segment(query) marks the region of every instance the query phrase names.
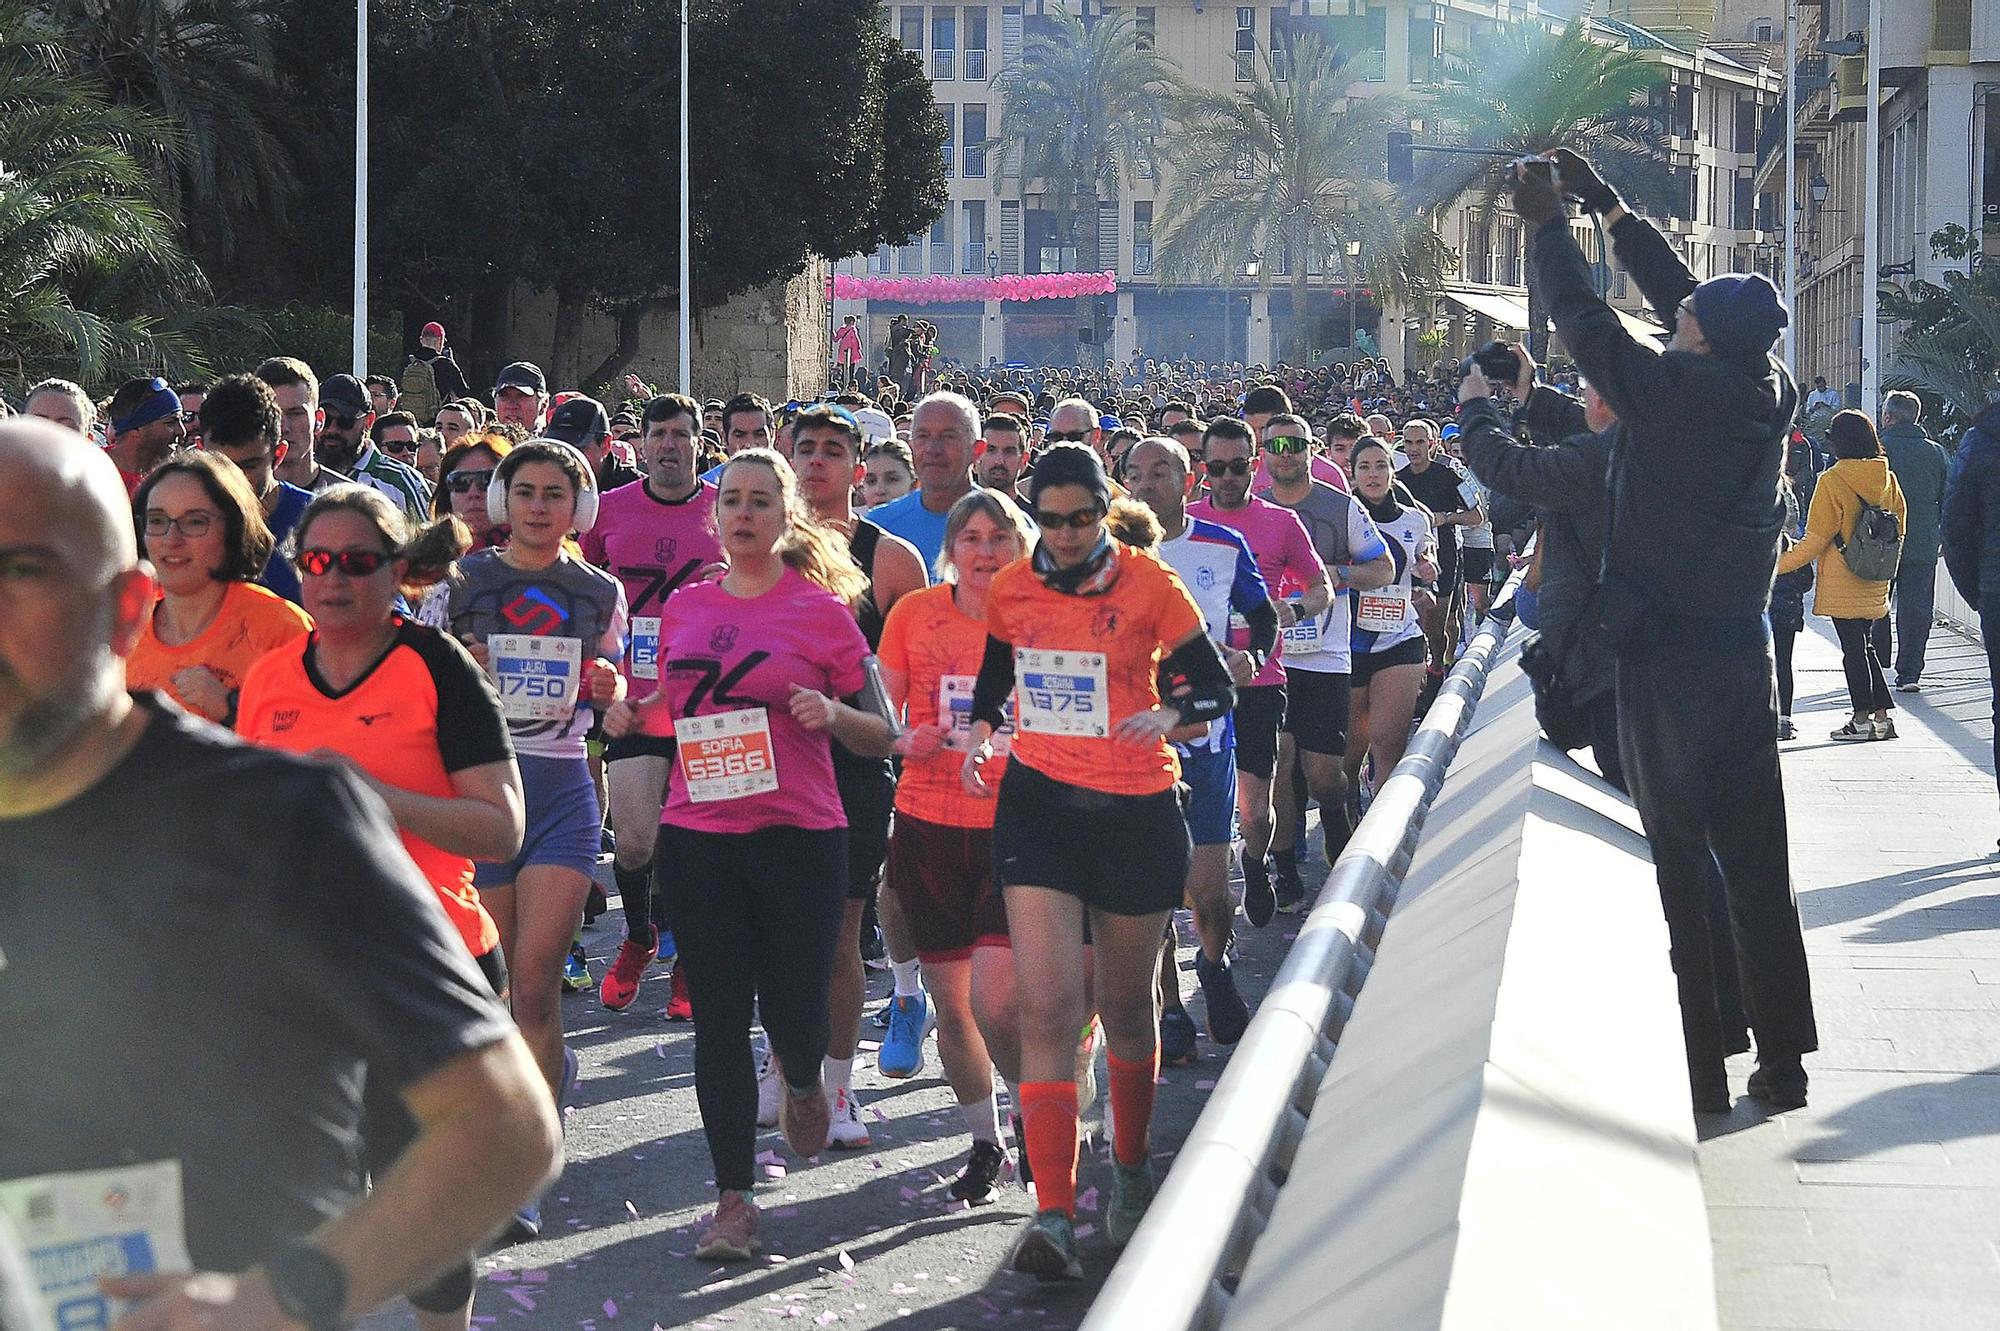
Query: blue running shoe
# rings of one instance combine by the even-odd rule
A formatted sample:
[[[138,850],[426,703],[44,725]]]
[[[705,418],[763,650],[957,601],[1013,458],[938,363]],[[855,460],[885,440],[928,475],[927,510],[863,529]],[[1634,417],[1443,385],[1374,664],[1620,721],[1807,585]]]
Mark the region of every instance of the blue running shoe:
[[[566,993],[577,993],[593,986],[593,978],[588,967],[587,959],[581,941],[573,943],[564,961],[562,973],[562,986]]]
[[[1193,1063],[1197,1056],[1197,1028],[1191,1016],[1183,1009],[1171,1009],[1162,1013],[1159,1025],[1159,1048],[1162,1067]]]
[[[893,997],[890,1026],[878,1054],[878,1068],[882,1075],[891,1079],[908,1079],[920,1073],[925,1065],[924,1044],[935,1023],[925,993],[920,990],[916,995]]]

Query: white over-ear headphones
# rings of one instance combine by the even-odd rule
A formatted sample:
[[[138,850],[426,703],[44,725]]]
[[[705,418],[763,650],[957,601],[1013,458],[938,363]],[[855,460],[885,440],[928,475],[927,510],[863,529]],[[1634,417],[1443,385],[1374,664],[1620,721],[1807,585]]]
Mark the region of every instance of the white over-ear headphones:
[[[594,470],[580,451],[564,441],[543,437],[529,440],[528,444],[545,445],[566,451],[574,458],[584,478],[583,487],[577,492],[572,529],[579,534],[587,533],[594,526],[598,516],[600,495],[597,489]],[[488,519],[496,524],[507,525],[507,484],[501,476],[504,470],[510,478],[521,463],[516,462],[513,468],[497,466],[485,492]]]

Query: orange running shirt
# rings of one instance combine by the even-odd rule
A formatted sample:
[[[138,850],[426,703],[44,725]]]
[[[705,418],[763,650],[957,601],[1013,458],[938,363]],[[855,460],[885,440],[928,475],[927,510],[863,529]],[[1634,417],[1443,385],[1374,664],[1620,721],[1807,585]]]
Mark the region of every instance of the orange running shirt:
[[[488,677],[456,641],[432,628],[398,619],[398,632],[389,650],[362,678],[341,692],[332,691],[321,678],[312,656],[316,634],[267,656],[252,668],[239,700],[238,733],[258,744],[299,754],[325,748],[341,754],[382,784],[432,797],[455,797],[452,772],[513,759],[513,750],[498,698]],[[446,913],[474,956],[483,955],[499,943],[497,930],[473,886],[473,863],[404,831],[399,834],[406,851],[438,895]]]
[[[1150,551],[1118,546],[1119,571],[1111,588],[1099,595],[1075,596],[1049,590],[1037,576],[1026,558],[996,574],[987,599],[987,633],[1015,648],[1020,727],[1013,741],[1013,757],[1053,779],[1110,794],[1150,794],[1170,788],[1179,777],[1179,763],[1171,745],[1161,738],[1149,749],[1136,749],[1109,739],[1038,731],[1030,725],[1030,713],[1037,707],[1038,669],[1023,667],[1023,651],[1042,653],[1052,677],[1076,667],[1072,681],[1090,677],[1089,659],[1101,655],[1106,697],[1094,699],[1108,726],[1159,704],[1157,669],[1172,646],[1204,630],[1200,611],[1177,575]],[[1079,696],[1073,688],[1067,698],[1051,698],[1058,707]]]
[[[933,824],[961,828],[991,828],[997,801],[967,796],[960,781],[966,746],[961,736],[969,731],[972,690],[983,657],[987,633],[985,622],[965,615],[955,604],[952,584],[940,584],[902,597],[889,612],[877,654],[884,667],[907,678],[906,720],[910,726],[941,723],[955,733],[951,745],[927,760],[905,759],[894,805],[898,811]],[[998,754],[985,767],[985,780],[995,785],[1004,773],[1006,758]],[[943,718],[944,707],[949,707],[953,717]]]
[[[215,618],[201,633],[185,644],[169,647],[156,636],[153,615],[148,614],[141,638],[127,662],[127,688],[135,690],[156,690],[170,695],[185,708],[189,705],[171,685],[173,674],[188,666],[206,667],[232,692],[240,690],[251,666],[272,649],[303,637],[313,627],[310,617],[296,605],[255,584],[241,581],[229,583]],[[197,712],[218,723],[224,717]]]

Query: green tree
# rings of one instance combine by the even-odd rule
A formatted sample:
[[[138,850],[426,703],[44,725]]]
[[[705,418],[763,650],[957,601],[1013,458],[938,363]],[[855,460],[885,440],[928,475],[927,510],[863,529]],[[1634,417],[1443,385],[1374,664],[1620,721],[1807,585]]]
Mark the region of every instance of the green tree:
[[[1308,34],[1288,46],[1263,53],[1249,88],[1240,93],[1189,89],[1177,102],[1172,185],[1161,212],[1157,267],[1168,282],[1227,281],[1253,253],[1264,256],[1259,280],[1268,281],[1274,265],[1288,278],[1293,321],[1287,359],[1296,366],[1308,360],[1308,261],[1339,266],[1350,287],[1363,279],[1380,293],[1407,299],[1436,290],[1448,268],[1451,255],[1426,216],[1415,214],[1384,181],[1387,132],[1407,122],[1409,104],[1394,96],[1350,97],[1357,75],[1343,53]]]
[[[1049,28],[1026,39],[1018,60],[1003,67],[990,81],[999,97],[999,180],[1014,179],[1023,187],[1041,181],[1048,208],[1068,216],[1068,233],[1082,272],[1102,270],[1098,224],[1100,199],[1117,196],[1121,183],[1156,170],[1157,143],[1184,88],[1177,65],[1141,40],[1137,28],[1124,12],[1088,21],[1060,6],[1051,17]],[[1089,323],[1090,297],[1078,298],[1078,326]],[[1079,364],[1093,358],[1088,345],[1079,345]]]
[[[82,67],[104,81],[113,102],[160,117],[176,127],[177,152],[150,154],[146,161],[167,187],[160,194],[172,213],[190,224],[190,235],[206,258],[221,259],[233,252],[247,228],[283,229],[300,183],[290,140],[296,123],[293,98],[279,80],[274,38],[280,21],[274,0],[50,0],[42,8]]]
[[[1661,119],[1646,97],[1665,80],[1664,67],[1642,52],[1596,40],[1580,17],[1556,32],[1532,21],[1505,22],[1481,39],[1474,54],[1449,57],[1446,63],[1447,85],[1436,94],[1435,109],[1449,137],[1460,144],[1515,154],[1539,153],[1564,145],[1578,151],[1637,207],[1657,210],[1669,188]],[[1507,186],[1505,173],[1477,157],[1423,154],[1417,187],[1429,206],[1440,210],[1468,197],[1480,211],[1489,234]],[[1547,319],[1531,289],[1529,347],[1538,360],[1546,355]]]
[[[111,103],[100,86],[79,73],[73,56],[25,0],[0,0],[0,359],[22,381],[56,369],[93,387],[142,367],[179,376],[206,370],[196,344],[204,322],[205,282],[176,242],[172,222],[157,204],[142,160],[173,152],[172,129],[153,116]]]
[[[1883,378],[1884,388],[1911,388],[1965,423],[1983,410],[2000,384],[2000,264],[1979,261],[1978,243],[1963,227],[1952,224],[1931,235],[1931,249],[1939,259],[1973,260],[1970,273],[1946,272],[1942,285],[1917,278],[1905,290],[1886,284],[1879,289],[1882,319],[1905,323]]]

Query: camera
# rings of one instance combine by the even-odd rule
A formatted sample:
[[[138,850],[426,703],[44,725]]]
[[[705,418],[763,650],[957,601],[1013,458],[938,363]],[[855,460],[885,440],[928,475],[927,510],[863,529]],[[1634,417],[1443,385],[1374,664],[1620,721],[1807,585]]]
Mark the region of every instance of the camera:
[[[1526,174],[1538,177],[1545,183],[1553,185],[1554,171],[1554,162],[1544,157],[1528,157],[1519,160],[1521,165]]]
[[[1467,357],[1459,366],[1458,378],[1463,379],[1474,365],[1495,385],[1512,386],[1519,377],[1522,367],[1519,355],[1506,343],[1496,340],[1487,343]]]

